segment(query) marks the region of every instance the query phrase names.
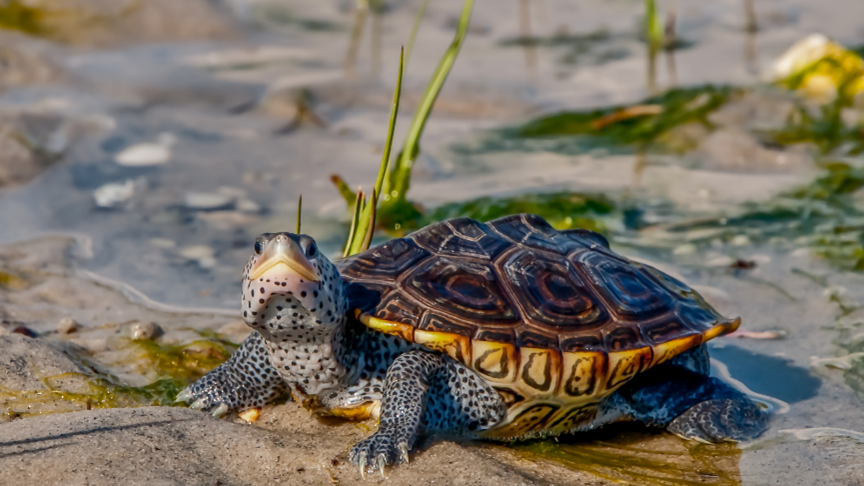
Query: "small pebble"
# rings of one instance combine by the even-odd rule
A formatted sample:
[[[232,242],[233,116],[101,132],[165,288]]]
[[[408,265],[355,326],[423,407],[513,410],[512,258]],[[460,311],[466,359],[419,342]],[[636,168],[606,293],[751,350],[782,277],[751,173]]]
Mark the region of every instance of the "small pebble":
[[[164,164],[171,160],[171,146],[176,142],[176,138],[171,133],[161,133],[157,142],[151,142],[143,143],[131,146],[123,150],[115,156],[115,162],[119,165],[133,167],[143,167]]]
[[[131,199],[135,192],[135,186],[134,181],[130,179],[122,183],[108,183],[96,189],[93,194],[94,200],[97,207],[104,208],[113,208]]]
[[[76,332],[80,327],[79,323],[78,323],[73,319],[69,317],[65,317],[60,320],[57,327],[57,331],[61,334],[70,334]]]
[[[236,207],[239,211],[247,213],[259,213],[261,210],[261,206],[257,203],[249,199],[240,199],[237,203]]]
[[[673,253],[675,255],[687,255],[691,254],[696,253],[697,249],[696,245],[690,243],[686,243],[678,246],[679,247],[674,248]]]
[[[29,328],[25,326],[17,326],[11,331],[12,333],[21,334],[28,337],[33,338],[38,337],[38,333]]]
[[[215,193],[206,193],[190,192],[185,195],[184,204],[187,208],[195,210],[207,210],[224,209],[232,206],[236,198],[230,195]]]
[[[254,423],[260,416],[260,409],[254,408],[240,413],[239,412],[238,416],[245,421],[250,424]]]
[[[139,322],[131,326],[131,336],[133,340],[151,340],[163,334],[165,332],[157,324],[150,322],[143,323]]]
[[[217,330],[217,333],[222,334],[250,334],[252,330],[245,322],[241,321],[235,321],[224,325]]]
[[[204,258],[209,258],[214,256],[216,252],[214,248],[204,245],[194,245],[192,246],[184,247],[178,253],[185,258],[192,260],[196,260]]]
[[[161,248],[168,249],[176,247],[176,242],[173,240],[165,238],[152,238],[148,241],[152,245]]]
[[[179,252],[180,255],[185,258],[196,262],[203,268],[214,268],[217,262],[215,258],[215,250],[211,247],[204,245],[193,245],[195,246],[184,247]]]
[[[737,235],[731,239],[730,244],[734,246],[745,246],[751,244],[750,238],[746,235]]]

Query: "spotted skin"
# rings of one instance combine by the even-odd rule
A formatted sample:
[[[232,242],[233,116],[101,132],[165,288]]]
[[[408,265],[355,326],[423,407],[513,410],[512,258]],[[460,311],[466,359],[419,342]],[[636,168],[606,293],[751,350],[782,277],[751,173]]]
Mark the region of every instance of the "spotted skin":
[[[407,461],[407,452],[412,448],[421,429],[427,432],[438,431],[468,435],[492,427],[506,416],[506,406],[491,386],[470,369],[447,356],[419,350],[414,350],[399,355],[390,366],[386,375],[379,427],[375,433],[351,448],[350,461],[363,467],[368,463],[376,466],[396,464]]]
[[[628,420],[640,421],[649,425],[666,428],[670,432],[685,438],[705,442],[741,441],[756,437],[767,427],[768,415],[743,394],[701,371],[708,368],[707,351],[701,346],[647,372],[609,397],[605,406],[609,409],[615,409]]]
[[[286,383],[271,363],[268,351],[263,340],[258,332],[253,332],[230,358],[185,390],[196,401],[200,400],[198,408],[208,411],[224,404],[231,410],[238,411],[262,407],[287,391]]]
[[[338,268],[318,252],[313,238],[288,233],[264,234],[256,240],[255,251],[245,268],[241,303],[244,321],[255,331],[233,357],[177,397],[198,405],[196,408],[237,411],[262,405],[286,389],[315,412],[342,416],[363,417],[344,412],[380,407],[380,429],[351,449],[350,460],[364,471],[404,462],[420,433],[442,432],[485,437],[484,433],[509,424],[506,394],[461,361],[398,335],[391,335],[365,326],[354,317],[353,309],[377,304],[373,295],[387,296],[387,311],[399,317],[394,321],[435,332],[463,333],[467,328],[449,320],[417,320],[432,311],[447,310],[441,289],[418,279],[415,289],[423,289],[425,298],[436,297],[426,310],[408,301],[402,293],[392,290],[401,283],[386,280],[395,273],[430,262],[431,252],[447,252],[453,263],[467,250],[475,259],[516,258],[533,261],[530,252],[507,252],[489,233],[476,233],[471,247],[465,240],[451,238],[443,226],[438,227],[441,242],[423,249],[407,240],[397,240],[380,260],[357,260],[341,267],[350,273],[342,277]],[[634,420],[657,426],[687,438],[715,442],[757,436],[767,426],[767,416],[739,392],[710,377],[707,350],[702,344],[638,374],[618,390],[572,410],[563,425],[553,430],[529,430],[529,434],[515,433],[504,440],[590,430],[612,422]],[[561,337],[561,351],[592,345],[615,348],[634,344],[637,337],[594,338],[594,331],[577,331],[573,336],[519,333],[516,346],[542,347],[544,340]],[[604,264],[622,267],[620,280],[631,286],[638,284],[623,260],[609,263],[609,246],[591,243],[576,248],[585,259],[601,253]],[[670,339],[686,331],[679,321],[662,321],[643,330],[650,339]],[[540,251],[576,245],[552,234],[548,240],[529,233],[517,240]],[[695,310],[690,300],[678,307],[684,323],[709,322],[713,314]],[[460,263],[442,269],[423,265],[472,287],[473,276],[459,272],[469,267]],[[510,326],[507,316],[496,317],[495,294],[470,294],[490,304],[489,319],[504,319],[499,325]],[[508,235],[525,226],[527,220],[499,221],[497,231]],[[560,406],[527,396],[526,411]],[[507,333],[487,334],[495,329],[479,329],[488,341],[506,342]],[[605,308],[586,316],[585,326],[593,326],[593,319],[609,319]],[[666,312],[667,299],[637,304]],[[681,299],[694,299],[687,289],[662,280],[669,289],[680,290]],[[548,319],[565,319],[567,307],[550,307],[556,314]],[[562,287],[553,281],[549,289],[564,297]],[[631,325],[605,324],[614,330],[634,329]],[[277,260],[273,248],[294,259]],[[375,277],[359,286],[357,280],[365,275]],[[622,291],[611,296],[620,300],[631,296]],[[575,304],[586,306],[586,301],[574,300]]]

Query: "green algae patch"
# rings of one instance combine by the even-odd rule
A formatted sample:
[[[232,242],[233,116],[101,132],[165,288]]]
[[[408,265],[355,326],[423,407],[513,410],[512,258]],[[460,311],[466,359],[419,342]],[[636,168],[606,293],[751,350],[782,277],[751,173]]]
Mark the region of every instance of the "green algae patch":
[[[161,379],[166,378],[188,384],[193,382],[229,358],[238,346],[226,340],[218,339],[203,339],[181,344],[163,343],[156,341],[143,340],[137,341],[130,340],[124,347],[130,352],[128,357],[122,362],[139,369],[142,373],[155,375]]]
[[[311,32],[341,32],[346,30],[346,26],[326,20],[319,19],[298,17],[289,9],[283,6],[275,4],[264,4],[257,7],[253,7],[253,22],[260,27],[279,27],[296,28]]]
[[[720,243],[742,242],[753,243],[770,242],[786,248],[809,247],[818,255],[825,258],[836,267],[845,270],[864,271],[864,208],[859,193],[864,184],[864,168],[848,162],[831,162],[823,164],[821,173],[810,183],[780,194],[763,203],[744,205],[738,214],[680,222],[661,228],[647,228],[642,234],[655,242],[664,242],[670,246],[690,244],[702,247]]]
[[[21,290],[26,289],[29,285],[26,279],[16,274],[0,270],[0,288],[11,290]]]
[[[701,87],[674,89],[657,96],[650,97],[635,105],[610,107],[591,111],[563,112],[542,117],[514,129],[507,130],[501,135],[522,138],[541,138],[579,136],[596,138],[596,145],[644,147],[656,142],[673,128],[689,123],[698,123],[712,129],[707,116],[722,106],[737,90],[733,87],[708,85]]]
[[[43,9],[35,8],[17,0],[8,0],[0,3],[0,28],[18,31],[37,36],[45,36],[49,31],[45,25],[46,17],[51,15]]]
[[[122,408],[148,406],[168,406],[173,404],[174,398],[186,384],[178,379],[162,379],[145,386],[137,387],[120,384],[113,376],[95,376],[75,372],[39,378],[45,388],[38,390],[16,390],[0,387],[0,401],[5,409],[2,415],[5,420],[55,413],[63,413],[100,408]]]
[[[33,372],[42,385],[43,389],[27,390],[14,390],[0,386],[0,401],[3,405],[6,421],[16,418],[55,413],[61,413],[98,408],[118,408],[152,406],[173,406],[175,397],[184,388],[226,360],[238,346],[223,338],[217,333],[200,331],[207,338],[181,344],[161,343],[154,341],[137,341],[122,339],[117,343],[126,353],[121,361],[107,364],[111,368],[132,368],[146,376],[155,377],[151,383],[143,386],[132,386],[107,371],[105,366],[82,359],[77,359],[79,366],[91,373],[70,372],[44,377],[34,367]]]
[[[657,434],[620,430],[616,433],[605,431],[592,434],[594,440],[577,442],[570,436],[508,445],[522,457],[532,461],[546,461],[553,462],[574,470],[583,471],[617,484],[673,486],[710,485],[734,486],[742,484],[738,465],[741,455],[740,449],[734,444],[696,445],[665,433]]]
[[[507,198],[481,197],[470,201],[445,204],[436,208],[423,219],[425,224],[458,217],[466,217],[481,221],[487,221],[512,214],[525,213],[537,214],[545,219],[554,227],[559,230],[582,228],[605,233],[607,228],[604,219],[610,217],[616,208],[615,202],[605,196],[566,192],[544,194],[528,194]]]

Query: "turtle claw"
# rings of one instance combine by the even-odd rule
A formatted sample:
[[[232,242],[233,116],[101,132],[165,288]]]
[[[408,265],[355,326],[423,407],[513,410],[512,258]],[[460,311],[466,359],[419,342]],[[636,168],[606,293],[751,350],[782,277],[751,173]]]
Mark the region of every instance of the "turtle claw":
[[[174,401],[175,403],[186,402],[193,397],[193,395],[188,388],[185,388],[176,396]]]
[[[213,417],[219,418],[226,414],[229,410],[229,406],[225,403],[221,403],[212,413]]]
[[[379,470],[382,477],[382,478],[386,478],[384,471],[386,460],[386,456],[382,453],[378,455],[377,460],[377,465]]]
[[[366,452],[361,452],[358,459],[358,463],[360,471],[361,478],[365,480],[366,478],[366,468],[367,464],[366,457]]]
[[[400,452],[400,457],[402,461],[406,464],[410,463],[409,462],[408,445],[405,443],[400,443],[398,447]]]
[[[206,403],[204,399],[198,399],[190,405],[189,406],[190,409],[196,410],[204,408],[204,407]]]

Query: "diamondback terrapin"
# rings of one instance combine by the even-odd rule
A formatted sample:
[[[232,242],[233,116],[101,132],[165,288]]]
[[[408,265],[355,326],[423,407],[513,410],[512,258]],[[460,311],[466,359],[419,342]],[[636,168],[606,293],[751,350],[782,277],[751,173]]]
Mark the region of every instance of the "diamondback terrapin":
[[[216,415],[258,407],[287,390],[304,405],[320,413],[352,418],[381,414],[377,432],[351,448],[350,459],[362,472],[406,461],[419,432],[443,431],[499,440],[522,439],[582,431],[623,420],[640,421],[701,442],[748,439],[759,434],[767,427],[767,415],[743,394],[709,376],[709,360],[705,342],[739,327],[740,319],[724,319],[691,288],[652,267],[630,261],[614,253],[601,235],[584,230],[558,232],[539,216],[522,214],[483,223],[464,218],[443,221],[333,264],[319,252],[312,237],[287,233],[259,235],[242,283],[242,316],[254,331],[231,358],[177,396]]]

